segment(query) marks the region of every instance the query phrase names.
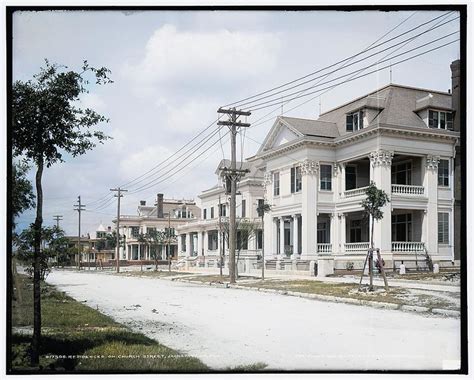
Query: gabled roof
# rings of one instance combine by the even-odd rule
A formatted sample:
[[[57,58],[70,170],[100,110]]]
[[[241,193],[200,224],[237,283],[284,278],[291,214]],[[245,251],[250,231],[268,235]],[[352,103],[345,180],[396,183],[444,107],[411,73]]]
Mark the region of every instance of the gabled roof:
[[[339,132],[335,123],[319,120],[308,119],[291,117],[283,116],[279,116],[280,120],[285,124],[298,132],[302,135],[309,136],[323,137],[334,138],[339,136]]]

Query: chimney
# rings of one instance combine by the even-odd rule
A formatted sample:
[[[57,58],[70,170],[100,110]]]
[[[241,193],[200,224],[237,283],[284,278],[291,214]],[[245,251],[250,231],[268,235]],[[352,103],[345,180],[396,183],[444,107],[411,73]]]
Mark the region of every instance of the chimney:
[[[140,206],[145,206],[146,205],[146,201],[145,200],[141,200],[140,202]]]
[[[454,131],[460,131],[460,111],[459,107],[460,97],[460,75],[461,73],[460,60],[456,60],[451,63],[450,67],[452,74],[452,86],[451,90],[452,96],[452,108],[454,109],[453,128]]]
[[[158,195],[157,193],[157,217],[159,218],[163,218],[163,194],[159,193]]]
[[[111,231],[111,226],[108,226],[107,229],[110,233]]]

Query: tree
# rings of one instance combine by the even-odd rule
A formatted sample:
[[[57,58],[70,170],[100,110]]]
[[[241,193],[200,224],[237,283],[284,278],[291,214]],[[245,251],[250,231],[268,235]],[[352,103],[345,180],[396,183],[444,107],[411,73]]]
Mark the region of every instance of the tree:
[[[150,242],[150,248],[154,248],[155,249],[150,249],[150,253],[154,260],[155,264],[155,271],[159,270],[158,269],[158,248],[160,245],[165,243],[167,238],[166,234],[162,231],[159,231],[155,229],[156,230],[150,230],[147,234],[147,238]]]
[[[96,142],[102,143],[109,138],[103,132],[90,129],[100,123],[109,121],[104,117],[90,108],[80,108],[80,96],[88,92],[89,80],[93,78],[97,86],[113,82],[109,78],[110,71],[104,67],[98,69],[90,66],[85,60],[79,73],[65,67],[50,63],[46,60],[45,65],[31,80],[25,81],[18,80],[13,83],[12,90],[12,139],[13,155],[23,157],[36,166],[35,184],[36,190],[36,218],[34,224],[34,278],[33,282],[34,304],[34,317],[33,336],[31,350],[31,366],[37,366],[39,362],[39,351],[41,335],[41,294],[40,283],[41,253],[40,248],[42,237],[43,209],[43,200],[42,177],[44,169],[63,161],[63,154],[67,153],[75,157],[83,154],[96,146]]]
[[[374,243],[373,239],[374,233],[374,227],[375,221],[381,220],[383,217],[383,213],[382,208],[390,201],[388,195],[382,190],[377,188],[374,182],[372,181],[365,191],[366,198],[360,203],[367,217],[370,218],[371,223],[370,240],[370,248],[368,257],[369,263],[369,269],[370,283],[369,290],[373,291],[373,259]],[[388,290],[388,285],[383,266],[383,262],[379,251],[377,251],[378,264],[384,280],[386,290]]]
[[[41,245],[42,246],[40,258],[40,277],[43,281],[51,270],[49,264],[52,259],[59,263],[66,258],[69,258],[68,253],[70,252],[69,241],[65,236],[64,231],[56,226],[52,227],[43,227],[41,233],[42,238]],[[29,228],[25,229],[20,233],[15,241],[15,243],[17,250],[18,259],[26,265],[26,271],[32,278],[34,274],[34,268],[35,258],[34,251],[35,229],[33,223]]]
[[[12,223],[12,228],[16,227],[15,219],[26,210],[35,206],[35,198],[31,182],[26,178],[28,170],[30,169],[29,165],[23,161],[13,162],[12,169],[11,204],[12,215],[11,213]]]
[[[29,167],[27,163],[23,161],[13,162],[12,168],[11,195],[11,223],[13,231],[13,240],[17,239],[17,235],[14,231],[16,227],[16,218],[25,211],[35,206],[35,199],[31,182],[26,178]],[[16,266],[16,259],[14,255],[11,256],[11,266],[9,267],[10,277],[13,281],[10,282],[10,294],[15,298],[13,283],[15,282],[16,291],[19,299],[21,300],[21,287],[18,281]]]
[[[240,257],[240,253],[242,249],[248,245],[249,240],[256,236],[256,233],[258,229],[258,223],[245,218],[241,218],[236,220],[236,246],[237,250],[236,263],[236,268],[235,272],[238,279],[238,264]],[[229,239],[230,225],[229,221],[223,221],[222,224],[224,235],[224,239],[229,245]]]

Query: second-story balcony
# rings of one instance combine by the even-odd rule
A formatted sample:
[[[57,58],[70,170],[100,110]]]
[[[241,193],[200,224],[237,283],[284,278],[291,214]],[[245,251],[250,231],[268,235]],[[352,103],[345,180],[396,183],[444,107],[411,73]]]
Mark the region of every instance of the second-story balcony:
[[[344,197],[347,198],[356,197],[362,195],[364,195],[366,190],[368,187],[369,186],[366,186],[362,187],[349,190],[344,191]]]
[[[424,186],[414,185],[394,184],[393,183],[391,187],[392,189],[392,194],[403,195],[413,196],[417,196],[424,195]]]

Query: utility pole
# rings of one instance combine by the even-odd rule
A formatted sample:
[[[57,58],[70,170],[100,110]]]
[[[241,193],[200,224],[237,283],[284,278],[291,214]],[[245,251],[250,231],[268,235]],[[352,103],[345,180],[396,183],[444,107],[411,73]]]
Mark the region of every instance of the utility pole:
[[[56,226],[59,230],[59,221],[61,221],[63,217],[62,215],[54,215],[53,218],[54,219],[56,220]]]
[[[81,212],[85,210],[85,206],[81,202],[81,197],[79,194],[78,199],[78,204],[74,205],[75,209],[74,210],[78,211],[78,254],[77,267],[80,271],[80,264],[82,248],[81,245]]]
[[[218,209],[219,225],[219,234],[218,238],[219,240],[219,248],[220,266],[219,264],[220,272],[220,276],[222,279],[223,273],[223,268],[222,268],[224,263],[223,254],[223,246],[222,231],[221,209],[221,197],[219,194],[219,205]]]
[[[118,201],[117,208],[117,213],[116,234],[116,250],[117,248],[116,255],[116,270],[118,274],[120,271],[119,255],[120,249],[120,236],[119,232],[120,210],[120,198],[123,197],[122,192],[127,192],[128,190],[121,189],[119,186],[118,188],[110,189],[110,191],[116,192],[118,193],[113,196],[117,197]]]
[[[229,271],[230,283],[234,284],[236,280],[235,261],[236,237],[236,190],[237,180],[240,176],[240,172],[247,172],[244,170],[236,170],[236,139],[237,129],[240,128],[249,127],[250,123],[243,123],[237,120],[239,116],[248,116],[252,114],[246,111],[236,110],[235,108],[227,109],[219,108],[217,112],[220,114],[225,114],[229,115],[229,121],[218,121],[218,125],[228,126],[231,133],[231,169],[225,171],[230,172],[231,191],[230,208],[229,233]]]
[[[171,230],[170,217],[171,211],[169,211],[168,214],[168,245],[168,267],[170,273],[171,271],[171,257],[170,246],[171,234]]]

